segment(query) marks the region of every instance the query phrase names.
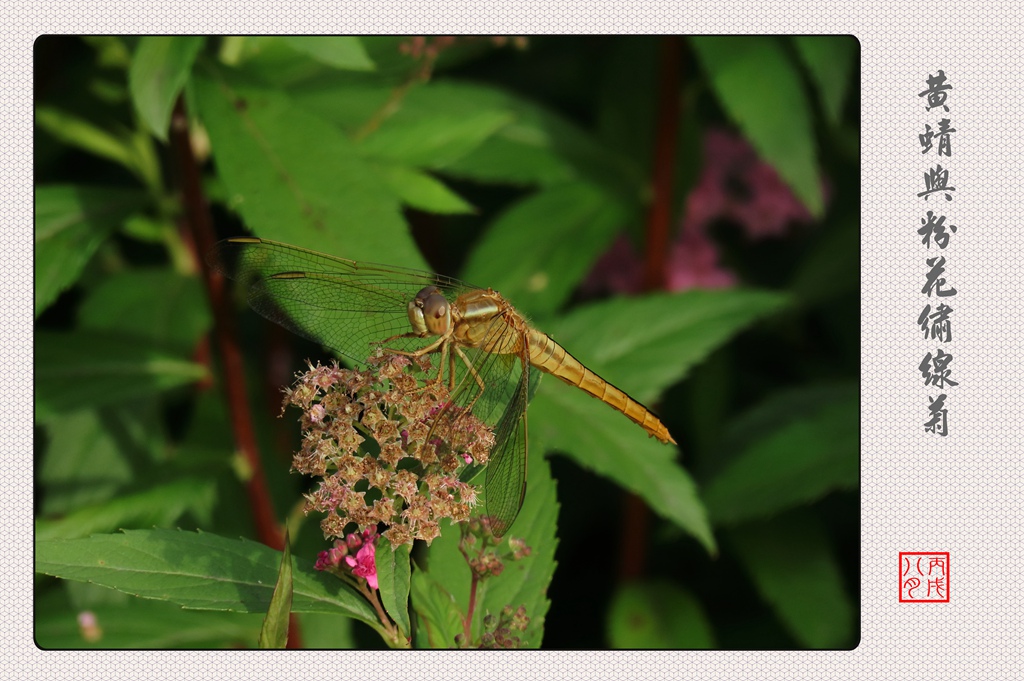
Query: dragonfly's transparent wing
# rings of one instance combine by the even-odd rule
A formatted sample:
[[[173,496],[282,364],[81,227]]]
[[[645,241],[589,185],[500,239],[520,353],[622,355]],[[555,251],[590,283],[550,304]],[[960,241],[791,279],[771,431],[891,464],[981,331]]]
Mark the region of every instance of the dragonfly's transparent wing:
[[[457,280],[426,272],[338,258],[281,243],[253,238],[236,238],[219,242],[209,257],[210,264],[246,288],[249,304],[260,314],[297,334],[322,344],[361,364],[373,353],[373,343],[411,331],[407,310],[408,304],[424,286],[436,285],[452,300],[469,287]],[[424,340],[412,338],[393,341],[388,347],[414,351],[424,346]]]
[[[456,408],[448,409],[438,417],[442,420],[450,420],[454,427],[465,412],[465,408],[472,406],[472,413],[493,429],[496,440],[486,467],[485,490],[486,513],[491,517],[491,528],[496,536],[502,536],[512,524],[520,509],[525,492],[527,443],[526,436],[526,409],[528,404],[530,371],[524,344],[522,352],[515,354],[490,353],[475,349],[460,348],[462,356],[456,356],[454,366],[456,386],[452,394],[452,401]],[[522,333],[499,317],[493,323],[502,335]]]
[[[514,522],[522,506],[526,491],[527,457],[527,409],[529,370],[524,368],[521,373],[520,384],[495,429],[496,442],[486,470],[485,489],[486,510],[491,519],[491,529],[495,536],[501,537]]]

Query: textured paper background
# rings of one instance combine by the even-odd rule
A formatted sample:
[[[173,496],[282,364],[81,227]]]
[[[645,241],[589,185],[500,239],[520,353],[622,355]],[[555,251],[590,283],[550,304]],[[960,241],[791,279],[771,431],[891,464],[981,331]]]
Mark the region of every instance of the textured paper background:
[[[1022,530],[1019,362],[1022,355],[1021,247],[1022,69],[1020,8],[1010,1],[943,6],[932,3],[623,2],[242,2],[145,2],[5,2],[0,131],[3,141],[3,247],[3,452],[0,469],[3,490],[2,619],[5,676],[13,678],[132,679],[218,678],[621,679],[676,678],[826,679],[1011,679],[1022,675],[1021,538]],[[197,33],[699,33],[842,33],[855,35],[862,45],[862,566],[861,644],[850,652],[312,652],[43,652],[32,642],[32,41],[46,33],[179,33]],[[943,159],[957,189],[954,201],[940,206],[959,230],[944,253],[955,297],[954,376],[961,384],[949,390],[950,438],[927,436],[920,427],[928,393],[916,368],[926,351],[914,323],[921,308],[925,252],[915,233],[924,206],[917,198],[924,164],[916,137],[938,115],[923,110],[924,78],[942,68],[953,85],[948,116],[956,129],[952,159]],[[950,604],[900,604],[897,577],[899,551],[949,551],[954,568]]]

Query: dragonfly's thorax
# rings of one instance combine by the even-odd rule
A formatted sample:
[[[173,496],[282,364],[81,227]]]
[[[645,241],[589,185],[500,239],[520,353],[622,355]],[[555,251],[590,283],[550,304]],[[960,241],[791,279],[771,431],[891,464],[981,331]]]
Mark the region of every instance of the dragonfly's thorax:
[[[434,335],[447,335],[452,327],[452,310],[447,300],[436,286],[429,286],[421,289],[413,300],[409,301],[407,310],[410,322],[415,333],[422,337]]]
[[[479,289],[461,294],[453,305],[454,324],[453,333],[455,341],[464,346],[483,349],[488,352],[500,354],[517,354],[523,347],[522,332],[525,327],[525,322],[508,301],[498,293],[490,289]]]

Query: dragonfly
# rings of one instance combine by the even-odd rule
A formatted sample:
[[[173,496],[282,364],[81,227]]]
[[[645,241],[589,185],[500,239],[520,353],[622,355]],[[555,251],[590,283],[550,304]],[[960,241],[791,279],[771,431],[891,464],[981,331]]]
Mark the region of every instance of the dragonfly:
[[[613,407],[664,444],[676,444],[665,425],[643,405],[590,370],[546,334],[536,329],[498,292],[433,273],[375,263],[359,262],[256,237],[235,237],[219,242],[209,256],[210,264],[245,287],[248,303],[256,312],[287,329],[331,349],[360,367],[383,340],[387,349],[411,357],[440,353],[439,382],[447,364],[451,392],[449,418],[455,419],[468,409],[494,430],[495,438],[484,478],[484,503],[492,532],[500,538],[513,524],[525,499],[527,466],[527,408],[531,386],[531,368],[554,376]]]

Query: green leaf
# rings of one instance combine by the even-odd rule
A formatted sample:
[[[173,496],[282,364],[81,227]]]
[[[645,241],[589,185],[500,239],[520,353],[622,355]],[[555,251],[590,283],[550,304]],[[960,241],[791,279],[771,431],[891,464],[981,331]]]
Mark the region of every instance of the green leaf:
[[[805,35],[792,38],[801,59],[811,76],[817,89],[822,108],[829,122],[834,126],[839,124],[844,101],[852,83],[852,75],[860,45],[853,36],[825,36]]]
[[[373,167],[388,186],[391,192],[404,204],[423,211],[439,214],[463,214],[475,212],[475,208],[441,182],[429,174],[409,167],[395,164],[374,163]]]
[[[630,583],[620,587],[614,595],[607,617],[608,639],[612,648],[627,649],[709,649],[715,646],[712,628],[698,600],[688,591],[670,582],[658,581],[647,583]]]
[[[376,68],[374,63],[367,53],[359,37],[351,36],[290,36],[283,38],[284,42],[294,49],[310,56],[322,63],[340,69],[363,71],[371,71]]]
[[[486,182],[548,185],[583,179],[631,202],[639,202],[646,189],[646,169],[640,169],[631,161],[609,150],[590,134],[548,109],[504,90],[477,85],[461,85],[472,90],[472,96],[511,111],[515,118],[469,153],[446,166],[445,171],[451,175]]]
[[[35,377],[37,418],[46,418],[54,414],[80,408],[128,401],[201,380],[208,375],[205,367],[152,347],[147,341],[124,336],[84,332],[61,333],[51,332],[37,332],[35,336],[35,350],[36,368]]]
[[[122,270],[105,278],[91,290],[79,309],[78,318],[83,329],[115,333],[148,340],[185,353],[191,353],[203,334],[211,328],[212,319],[204,290],[198,277],[181,275],[168,269]]]
[[[551,321],[545,331],[588,367],[642,402],[654,400],[664,389],[683,378],[692,367],[738,332],[758,320],[783,308],[787,301],[785,295],[764,291],[732,289],[728,290],[691,290],[674,294],[655,294],[632,298],[618,298],[582,307]]]
[[[774,430],[753,442],[724,470],[707,484],[704,497],[710,514],[715,524],[727,525],[770,515],[794,506],[813,502],[835,489],[855,489],[858,483],[859,415],[857,395],[853,395],[806,411],[796,418],[777,426]]]
[[[762,158],[774,167],[812,214],[820,217],[825,209],[816,158],[816,148],[810,108],[796,68],[789,60],[779,39],[773,37],[717,36],[691,38],[691,42],[717,96],[728,115],[736,122]]]
[[[216,74],[212,77],[196,75],[193,79],[197,110],[208,130],[219,174],[227,189],[231,206],[239,211],[249,227],[259,235],[343,257],[425,269],[425,265],[402,219],[398,202],[370,165],[361,158],[352,143],[333,125],[298,106],[283,93],[270,87],[244,84],[236,77]]]
[[[301,628],[303,645],[307,650],[328,649],[354,649],[358,647],[353,637],[353,620],[346,617],[321,613],[300,613],[298,617]]]
[[[284,544],[278,576],[268,609],[261,630],[258,644],[261,649],[285,649],[287,645],[292,601],[293,597],[292,562],[289,537],[286,529]]]
[[[579,390],[555,381],[545,381],[529,410],[531,447],[563,452],[581,466],[609,478],[626,489],[639,495],[657,513],[697,538],[709,552],[714,553],[716,548],[704,507],[699,498],[692,478],[676,461],[678,450],[650,438],[637,426],[623,416],[613,414],[609,407]]]
[[[36,599],[33,622],[35,642],[43,650],[122,649],[207,649],[214,648],[233,649],[253,646],[258,636],[262,617],[257,614],[222,613],[185,610],[175,604],[133,598],[119,604],[102,604],[89,606],[88,611],[95,619],[95,628],[84,629],[77,623],[72,606],[60,592],[54,590]]]
[[[129,530],[119,534],[98,535],[85,539],[37,541],[36,546],[36,571],[69,580],[94,583],[144,598],[169,601],[190,609],[244,612],[267,612],[280,565],[280,552],[248,540],[233,540],[211,534],[158,529],[154,530]],[[379,627],[375,613],[365,599],[334,576],[316,571],[306,564],[296,566],[293,559],[293,611],[343,614]]]
[[[547,595],[556,564],[554,555],[557,544],[557,520],[559,507],[555,482],[551,477],[549,463],[543,458],[543,449],[533,448],[529,452],[527,491],[522,510],[498,547],[498,551],[507,551],[508,537],[522,538],[531,549],[530,555],[517,561],[505,561],[505,568],[499,576],[487,578],[478,588],[476,609],[473,616],[472,631],[474,639],[480,636],[482,618],[489,612],[497,616],[506,605],[516,607],[523,605],[530,620],[525,632],[519,635],[524,642],[524,647],[539,648],[542,642],[545,619],[551,603]],[[453,595],[462,612],[467,612],[471,578],[467,563],[458,549],[459,531],[455,526],[445,529],[429,548],[427,570],[443,589]]]
[[[773,434],[786,424],[806,419],[827,406],[842,404],[849,405],[858,399],[859,387],[855,382],[842,381],[838,382],[806,382],[791,388],[777,390],[761,402],[734,418],[728,427],[721,444],[730,463],[734,453],[740,453]]]
[[[59,141],[99,157],[119,164],[132,171],[136,170],[137,162],[132,145],[126,134],[119,136],[102,129],[87,121],[71,113],[47,106],[38,106],[35,111],[35,124]]]
[[[157,425],[145,418],[151,415],[144,409],[140,413],[127,410],[97,410],[85,409],[64,414],[50,423],[39,423],[45,437],[40,440],[46,443],[38,464],[37,481],[44,493],[39,496],[42,504],[42,513],[50,516],[64,514],[83,506],[97,503],[110,498],[125,484],[133,480],[133,471],[128,456],[138,443],[146,443],[146,425]]]
[[[608,150],[590,135],[548,109],[499,88],[445,78],[411,88],[398,100],[393,99],[395,88],[392,84],[343,83],[306,85],[294,93],[295,100],[352,134],[365,134],[368,121],[380,119],[380,123],[359,147],[363,152],[386,153],[458,177],[487,182],[548,185],[583,179],[637,202],[644,192],[645,172],[628,160]],[[418,141],[411,132],[422,130],[425,138]]]
[[[824,530],[815,518],[807,513],[792,513],[769,522],[744,526],[728,533],[728,540],[763,597],[774,609],[788,631],[803,645],[809,648],[852,648],[856,643],[854,636],[854,607],[844,586],[841,571]]]
[[[412,630],[410,622],[408,606],[410,589],[410,545],[404,544],[392,550],[389,542],[381,540],[375,552],[375,557],[380,596],[385,609],[397,625],[401,636],[409,636]]]
[[[486,90],[450,81],[440,80],[421,84],[397,91],[388,83],[339,83],[298,90],[294,96],[296,102],[337,125],[358,140],[358,150],[364,157],[396,164],[435,169],[444,168],[474,150],[514,118],[505,103]]]
[[[103,69],[125,70],[130,67],[131,54],[124,37],[109,36],[81,36],[82,42],[90,46],[96,53],[96,64]]]
[[[811,249],[801,260],[791,279],[789,287],[795,298],[805,305],[818,305],[829,302],[842,295],[856,295],[859,291],[859,261],[850,254],[859,252],[860,236],[859,221],[855,216],[834,224],[822,224]]]
[[[185,478],[145,490],[119,496],[110,500],[80,508],[56,520],[36,520],[35,535],[37,540],[77,538],[100,532],[109,532],[120,528],[135,527],[170,526],[188,511],[201,520],[209,522],[216,499],[216,481],[209,479]]]
[[[493,136],[481,143],[480,147],[446,166],[445,173],[455,177],[487,183],[546,186],[565,183],[578,179],[580,174],[571,161],[563,157],[553,148],[554,144],[547,133],[522,122],[518,121],[504,127]]]
[[[397,112],[386,119],[370,133],[358,139],[359,152],[367,157],[433,169],[443,169],[480,146],[485,140],[513,119],[510,113],[498,111],[459,111],[456,101],[451,103],[451,110],[441,114],[428,115],[416,108],[415,95],[410,95]]]
[[[462,632],[462,616],[454,596],[421,568],[412,572],[411,583],[411,597],[417,616],[417,629],[414,642],[417,648],[456,648],[455,637]]]
[[[491,225],[471,254],[463,272],[463,279],[501,291],[522,312],[541,317],[552,314],[561,307],[601,253],[607,248],[630,215],[628,206],[594,185],[578,182],[546,188],[519,201],[506,211]]]
[[[175,102],[187,79],[196,57],[206,39],[198,36],[147,36],[141,38],[136,48],[128,74],[129,88],[136,111],[154,136],[163,141],[167,141],[171,113]]]
[[[68,185],[44,185],[36,188],[35,257],[35,313],[36,317],[52,303],[60,293],[76,282],[87,264],[104,240],[133,212],[146,202],[145,194],[134,190]]]

